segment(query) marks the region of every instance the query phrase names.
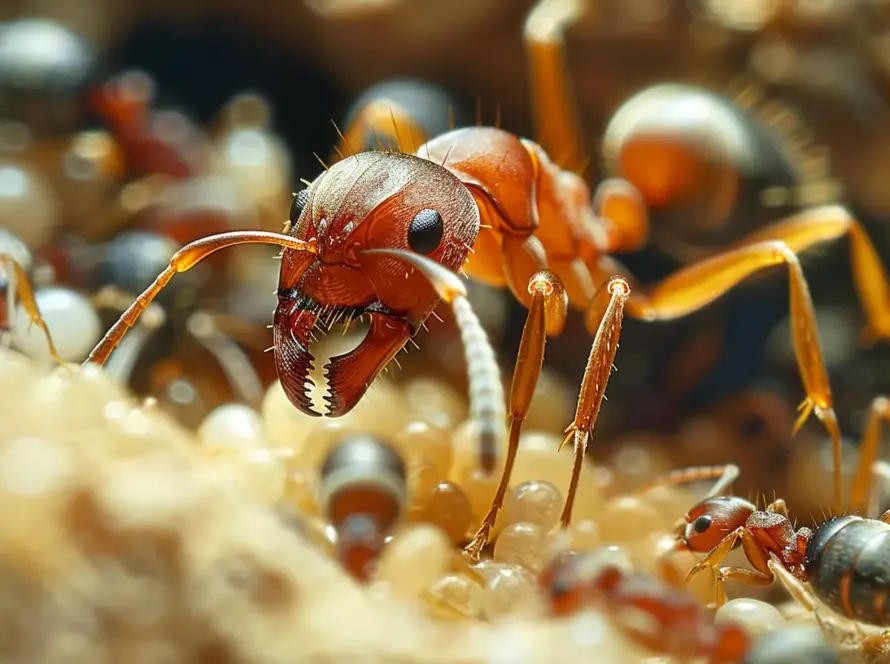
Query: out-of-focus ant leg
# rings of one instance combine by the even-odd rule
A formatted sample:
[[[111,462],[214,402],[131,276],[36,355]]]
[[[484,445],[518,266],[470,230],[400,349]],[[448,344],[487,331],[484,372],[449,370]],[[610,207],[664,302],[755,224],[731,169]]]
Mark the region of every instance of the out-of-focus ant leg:
[[[39,310],[34,291],[28,279],[27,273],[20,263],[13,257],[7,254],[0,254],[0,262],[6,269],[9,281],[15,285],[14,290],[32,324],[41,329],[46,338],[50,357],[58,364],[68,369],[67,365],[57,351],[48,327]],[[11,291],[8,295],[10,304],[10,310],[14,312],[13,295]],[[11,316],[8,322],[11,330],[13,322]]]
[[[890,418],[890,400],[883,396],[878,396],[871,403],[867,424],[860,443],[859,460],[857,470],[853,480],[850,496],[849,507],[851,511],[863,513],[867,510],[875,464],[878,460],[880,444],[884,425]]]

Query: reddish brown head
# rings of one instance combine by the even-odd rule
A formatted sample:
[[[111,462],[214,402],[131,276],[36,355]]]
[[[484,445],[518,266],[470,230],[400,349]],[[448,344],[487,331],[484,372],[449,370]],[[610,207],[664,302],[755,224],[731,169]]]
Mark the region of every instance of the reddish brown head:
[[[284,250],[279,285],[279,302],[274,319],[275,357],[281,384],[290,401],[304,413],[316,415],[307,394],[308,374],[313,359],[309,340],[328,329],[316,329],[323,311],[327,326],[343,318],[370,317],[370,329],[364,340],[351,352],[332,358],[324,369],[330,393],[328,415],[341,416],[353,408],[379,373],[418,329],[440,300],[424,275],[395,258],[363,253],[369,249],[399,249],[421,253],[455,272],[462,266],[480,228],[479,211],[468,189],[450,172],[433,162],[405,154],[370,152],[347,157],[325,172],[295,197],[291,212],[291,236],[317,242],[318,254]]]
[[[690,550],[698,552],[707,552],[714,548],[721,540],[738,528],[745,525],[748,518],[755,510],[755,506],[748,501],[741,498],[730,496],[707,498],[693,507],[686,516],[684,529],[681,538],[682,543]]]

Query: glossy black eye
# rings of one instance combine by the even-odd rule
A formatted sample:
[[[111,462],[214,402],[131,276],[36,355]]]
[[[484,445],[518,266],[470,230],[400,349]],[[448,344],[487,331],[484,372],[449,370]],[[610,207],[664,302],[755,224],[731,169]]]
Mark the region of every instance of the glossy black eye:
[[[300,217],[309,200],[309,193],[308,188],[300,191],[295,194],[290,208],[289,217],[290,223],[295,226]]]
[[[693,523],[693,528],[695,532],[700,534],[703,533],[709,529],[712,523],[712,516],[704,515],[697,518]]]
[[[429,254],[437,249],[443,238],[444,228],[442,217],[436,210],[426,209],[417,213],[410,225],[408,232],[408,243],[411,249],[420,254]]]

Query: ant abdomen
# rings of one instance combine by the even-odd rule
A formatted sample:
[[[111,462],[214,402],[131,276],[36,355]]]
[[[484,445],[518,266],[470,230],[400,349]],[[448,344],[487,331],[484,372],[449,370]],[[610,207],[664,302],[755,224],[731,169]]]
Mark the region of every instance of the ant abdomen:
[[[890,590],[890,525],[881,521],[853,516],[832,518],[816,530],[806,549],[804,569],[816,596],[830,607],[848,618],[879,626],[890,625],[890,607],[887,602]]]

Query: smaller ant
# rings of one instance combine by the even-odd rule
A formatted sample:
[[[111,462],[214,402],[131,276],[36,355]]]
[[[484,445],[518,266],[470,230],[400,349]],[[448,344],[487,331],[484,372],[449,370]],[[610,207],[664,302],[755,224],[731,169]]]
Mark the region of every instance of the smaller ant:
[[[622,552],[616,547],[606,547],[590,554],[581,554],[571,551],[561,553],[541,575],[540,582],[550,601],[550,614],[558,616],[571,614],[591,603],[606,607],[608,616],[622,632],[636,643],[656,653],[683,660],[702,658],[709,664],[741,664],[751,647],[750,639],[743,628],[733,624],[718,625],[693,595],[680,588],[660,582],[644,574],[632,571],[629,566],[608,558],[612,554]]]
[[[716,573],[716,602],[718,606],[726,602],[725,581],[731,579],[757,586],[769,586],[777,576],[795,599],[806,607],[816,607],[816,597],[830,608],[851,620],[878,626],[890,626],[890,608],[887,604],[890,588],[887,572],[890,567],[890,510],[876,519],[851,514],[830,518],[815,529],[805,528],[794,530],[784,500],[775,500],[760,511],[753,503],[739,497],[719,496],[705,499],[689,511],[681,525],[682,530],[676,548],[708,554],[687,574],[687,581],[708,567]],[[890,401],[879,396],[872,402],[869,421],[860,446],[860,459],[850,498],[851,512],[868,512],[868,499],[872,478],[882,465],[877,459],[882,423],[890,418]],[[754,569],[721,566],[727,555],[740,544]]]

